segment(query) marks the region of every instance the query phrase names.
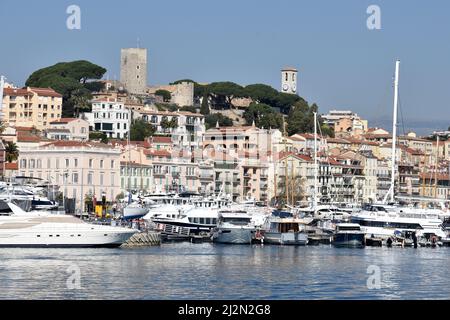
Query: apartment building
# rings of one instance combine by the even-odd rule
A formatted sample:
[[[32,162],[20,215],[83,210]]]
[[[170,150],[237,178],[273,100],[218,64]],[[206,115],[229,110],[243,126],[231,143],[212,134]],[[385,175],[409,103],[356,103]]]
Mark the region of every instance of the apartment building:
[[[89,123],[92,131],[104,132],[108,137],[113,138],[122,139],[127,137],[130,128],[131,118],[131,111],[125,107],[124,103],[116,100],[108,100],[96,100],[92,102],[92,112],[84,115]]]
[[[197,149],[202,149],[203,145],[203,137],[205,133],[205,125],[204,116],[201,114],[181,111],[174,112],[164,111],[166,112],[156,111],[141,111],[139,113],[143,119],[153,125],[158,133],[163,134],[170,135],[173,144],[190,151]]]
[[[83,119],[71,118],[61,118],[57,120],[50,122],[50,127],[44,131],[47,138],[57,140],[72,140],[85,141],[89,140],[89,122]]]
[[[40,131],[50,127],[50,122],[55,121],[61,118],[62,106],[62,95],[50,88],[42,88],[26,87],[24,88],[4,88],[3,95],[3,121],[10,126],[15,127],[33,127]]]
[[[86,196],[93,196],[100,201],[104,195],[107,201],[114,201],[116,196],[120,193],[120,150],[105,144],[89,142],[73,141],[53,141],[43,145],[31,147],[24,147],[20,149],[19,164],[18,170],[21,175],[40,178],[54,184],[60,185],[65,197],[73,201],[77,212],[81,212],[84,208],[83,204]]]

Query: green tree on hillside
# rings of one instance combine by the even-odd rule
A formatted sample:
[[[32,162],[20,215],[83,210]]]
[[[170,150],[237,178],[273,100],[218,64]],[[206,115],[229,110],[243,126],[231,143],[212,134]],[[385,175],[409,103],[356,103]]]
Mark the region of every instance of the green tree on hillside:
[[[88,61],[80,60],[81,61],[66,62],[58,63],[52,66],[40,69],[32,73],[24,85],[32,87],[48,87],[53,89],[63,96],[62,117],[72,117],[81,110],[87,108],[86,101],[92,99],[91,92],[101,85],[94,85],[91,80],[96,80],[101,79],[107,70]]]
[[[218,121],[220,127],[225,127],[234,125],[232,119],[219,113],[214,113],[216,114],[210,114],[205,117],[205,122],[206,130],[210,129],[215,127]]]
[[[317,112],[318,108],[316,104],[309,106],[307,102],[303,100],[296,102],[289,113],[287,123],[287,131],[288,135],[292,135],[298,133],[313,132],[314,128],[314,116],[313,112]]]
[[[257,127],[269,129],[270,128],[275,128],[282,129],[283,123],[283,116],[279,113],[274,110],[270,105],[264,104],[251,103],[244,113],[244,118],[246,121],[247,125],[251,125],[254,121]]]
[[[235,83],[231,82],[215,82],[207,85],[207,90],[209,95],[212,99],[212,104],[213,108],[228,109],[232,108],[232,100],[235,98],[246,97],[247,95],[243,87]]]
[[[97,131],[93,132],[90,132],[89,135],[89,140],[97,140],[101,142],[102,143],[108,143],[109,141],[108,137],[107,137],[106,133]]]
[[[164,102],[170,102],[171,98],[171,93],[169,91],[160,89],[155,92],[155,95],[160,96],[162,97]]]
[[[137,119],[132,122],[130,129],[130,140],[133,141],[145,141],[145,139],[151,136],[153,136],[156,130],[155,129],[152,125],[144,120],[140,119]]]
[[[202,101],[200,111],[200,113],[204,115],[208,115],[210,114],[210,110],[208,100],[208,95],[204,95]]]

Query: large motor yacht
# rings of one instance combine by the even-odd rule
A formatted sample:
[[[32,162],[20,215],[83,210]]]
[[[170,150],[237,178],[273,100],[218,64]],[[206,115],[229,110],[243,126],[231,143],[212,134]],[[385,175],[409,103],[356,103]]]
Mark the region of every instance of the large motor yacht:
[[[2,212],[0,216],[0,247],[115,247],[119,246],[129,239],[137,230],[127,228],[90,224],[70,215],[49,213],[48,211],[34,211],[26,212],[13,203],[9,202],[8,205],[11,210],[9,213]]]
[[[255,234],[256,230],[255,224],[252,221],[252,216],[247,213],[247,211],[239,210],[228,210],[220,210],[219,215],[217,227],[215,229],[212,237],[214,242],[220,243],[235,244],[251,244]]]
[[[363,232],[370,237],[372,234],[376,237],[387,238],[394,236],[395,231],[406,232],[415,232],[418,237],[424,234],[434,234],[438,237],[445,239],[446,235],[442,228],[443,221],[438,213],[434,210],[411,208],[401,206],[377,204],[372,204],[364,207],[361,211],[352,214],[351,221],[360,225]]]

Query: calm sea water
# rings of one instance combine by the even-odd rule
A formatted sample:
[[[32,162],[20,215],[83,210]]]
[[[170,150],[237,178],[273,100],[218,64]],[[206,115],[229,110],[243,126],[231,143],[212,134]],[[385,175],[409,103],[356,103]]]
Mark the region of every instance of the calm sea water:
[[[334,248],[329,246],[303,247],[244,245],[233,246],[212,244],[169,243],[156,247],[133,249],[0,249],[0,299],[446,299],[450,298],[450,248],[374,248],[356,249]],[[381,289],[367,289],[368,266],[376,266],[380,271]],[[75,276],[79,269],[80,289],[73,288],[77,283]],[[70,275],[70,270],[75,270],[75,274]]]

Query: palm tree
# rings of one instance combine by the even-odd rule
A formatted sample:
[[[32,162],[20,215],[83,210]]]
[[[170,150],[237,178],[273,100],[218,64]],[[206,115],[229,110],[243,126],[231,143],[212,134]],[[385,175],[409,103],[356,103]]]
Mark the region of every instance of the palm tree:
[[[5,147],[6,156],[6,160],[9,164],[10,163],[18,159],[19,153],[18,149],[16,144],[12,142],[7,142],[6,146]]]

